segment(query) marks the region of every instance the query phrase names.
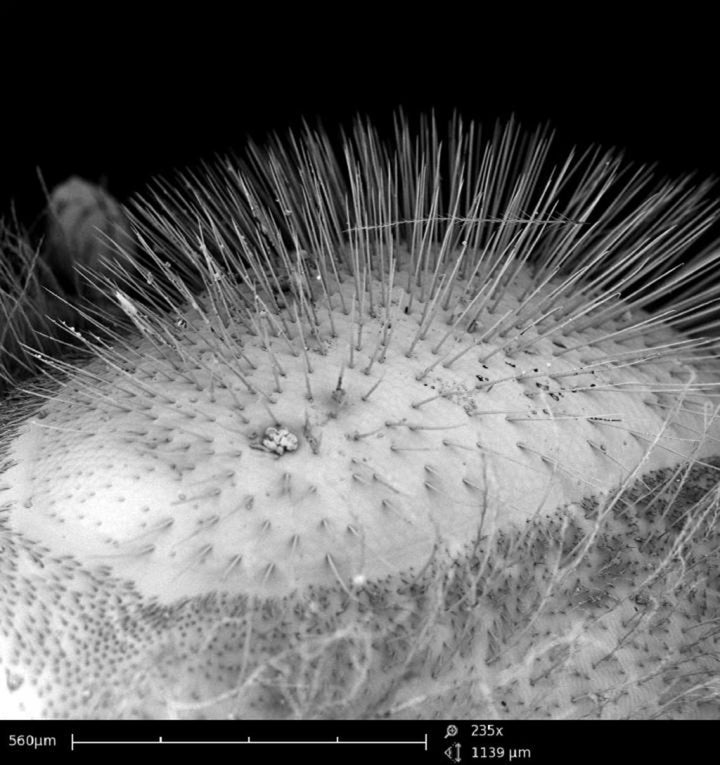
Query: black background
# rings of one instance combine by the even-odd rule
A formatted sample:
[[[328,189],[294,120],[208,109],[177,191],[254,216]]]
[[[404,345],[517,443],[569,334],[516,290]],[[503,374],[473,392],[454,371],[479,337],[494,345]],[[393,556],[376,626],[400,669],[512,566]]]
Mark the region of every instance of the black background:
[[[0,106],[0,212],[7,212],[13,199],[22,219],[30,222],[44,204],[37,169],[49,187],[73,174],[107,182],[109,190],[123,200],[152,176],[228,149],[241,150],[248,134],[260,140],[271,131],[297,127],[301,118],[320,118],[327,127],[350,122],[356,113],[368,115],[389,131],[393,110],[401,105],[410,116],[434,108],[442,122],[454,110],[487,123],[514,114],[529,128],[548,120],[556,129],[560,147],[593,143],[622,148],[629,159],[657,163],[660,174],[673,176],[696,171],[703,177],[720,174],[720,131],[717,86],[720,56],[703,31],[714,27],[709,17],[630,18],[598,4],[582,4],[583,13],[511,7],[504,13],[484,3],[413,5],[335,3],[321,6],[232,3],[193,3],[190,9],[175,3],[5,3],[0,15],[3,37]]]

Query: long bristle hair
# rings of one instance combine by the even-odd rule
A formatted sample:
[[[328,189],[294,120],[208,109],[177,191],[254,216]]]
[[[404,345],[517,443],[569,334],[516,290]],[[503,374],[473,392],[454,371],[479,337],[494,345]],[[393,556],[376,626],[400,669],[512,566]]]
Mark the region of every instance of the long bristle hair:
[[[283,296],[304,306],[306,294],[331,292],[341,270],[354,276],[358,286],[357,323],[385,307],[389,283],[401,283],[396,271],[399,248],[407,251],[407,312],[418,298],[438,312],[456,301],[473,304],[458,324],[482,332],[479,315],[492,316],[501,296],[527,267],[532,270],[532,286],[524,286],[518,309],[498,323],[482,338],[487,343],[498,337],[519,340],[523,350],[532,350],[526,328],[538,326],[535,338],[613,323],[617,337],[647,332],[660,323],[678,328],[694,339],[681,350],[703,348],[713,356],[720,288],[713,274],[720,252],[712,232],[719,205],[709,181],[659,179],[653,168],[629,164],[616,152],[594,147],[555,158],[552,133],[546,126],[527,133],[513,120],[486,131],[455,116],[443,138],[434,118],[423,118],[417,130],[400,112],[395,118],[393,140],[385,141],[371,123],[361,119],[337,142],[306,125],[300,135],[274,136],[265,147],[251,142],[244,158],[224,157],[178,174],[171,180],[160,179],[130,202],[130,212],[141,251],[140,262],[115,265],[114,281],[101,286],[137,330],[135,306],[175,322],[192,295],[207,293],[218,311],[257,312],[259,294],[273,312]],[[35,350],[51,353],[60,340],[77,346],[77,328],[107,329],[107,304],[78,305],[40,283],[41,258],[6,226],[3,230],[4,274],[0,306],[5,322],[2,379],[8,385],[39,368]],[[8,262],[20,263],[21,278],[10,278]],[[380,280],[379,294],[374,294],[372,276]],[[72,332],[56,326],[74,323]],[[674,346],[658,352],[678,353]]]

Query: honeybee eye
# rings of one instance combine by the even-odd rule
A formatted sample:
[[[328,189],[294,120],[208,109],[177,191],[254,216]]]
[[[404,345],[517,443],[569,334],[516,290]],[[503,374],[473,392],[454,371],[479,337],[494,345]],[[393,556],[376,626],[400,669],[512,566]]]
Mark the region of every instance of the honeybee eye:
[[[0,700],[0,712],[15,717],[273,717],[566,718],[713,716],[720,644],[717,627],[720,346],[715,337],[720,289],[713,280],[720,253],[691,249],[707,233],[714,204],[707,184],[653,182],[650,170],[623,172],[612,152],[579,152],[556,164],[547,129],[525,135],[514,122],[489,132],[454,121],[446,137],[431,119],[417,133],[400,117],[391,143],[362,121],[336,145],[312,130],[154,186],[127,209],[79,178],[59,186],[50,197],[48,253],[0,227],[0,386],[0,498]],[[131,246],[105,250],[87,232],[93,219],[108,238],[132,231]],[[470,738],[492,727],[472,724]]]

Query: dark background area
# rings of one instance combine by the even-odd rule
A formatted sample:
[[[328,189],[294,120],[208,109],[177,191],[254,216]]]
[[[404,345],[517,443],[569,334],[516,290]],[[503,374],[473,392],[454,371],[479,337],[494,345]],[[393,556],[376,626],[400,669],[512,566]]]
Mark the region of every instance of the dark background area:
[[[434,109],[443,122],[455,108],[468,118],[489,122],[515,114],[529,128],[548,120],[556,129],[560,148],[593,143],[621,148],[630,160],[657,163],[660,174],[673,176],[696,171],[702,176],[720,175],[720,133],[714,44],[700,35],[711,19],[696,18],[686,30],[674,17],[664,32],[607,14],[580,19],[563,14],[527,16],[521,8],[513,8],[506,18],[490,15],[482,2],[423,11],[417,3],[404,13],[389,17],[389,6],[332,4],[326,10],[301,8],[292,15],[281,5],[248,10],[245,4],[193,4],[193,12],[169,3],[77,3],[61,8],[59,4],[6,3],[0,14],[3,38],[0,161],[0,212],[7,213],[13,199],[22,220],[31,224],[43,207],[39,170],[49,188],[75,173],[93,181],[105,179],[111,192],[123,200],[152,176],[232,148],[241,151],[248,134],[261,141],[272,129],[280,132],[318,118],[328,127],[349,123],[357,113],[369,115],[389,132],[394,108],[401,106],[410,116]]]

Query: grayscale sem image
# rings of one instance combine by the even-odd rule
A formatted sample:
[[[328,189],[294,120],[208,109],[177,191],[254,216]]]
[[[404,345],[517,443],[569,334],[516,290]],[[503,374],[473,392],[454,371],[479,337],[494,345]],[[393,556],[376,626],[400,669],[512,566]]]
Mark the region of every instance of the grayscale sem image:
[[[161,173],[123,195],[79,169],[45,187],[43,208],[30,228],[5,208],[0,226],[0,718],[304,719],[717,719],[720,714],[720,393],[718,188],[701,174],[665,174],[606,145],[557,146],[555,126],[503,116],[481,122],[457,108],[447,118],[392,107],[381,128],[365,115],[329,125],[310,120]]]

